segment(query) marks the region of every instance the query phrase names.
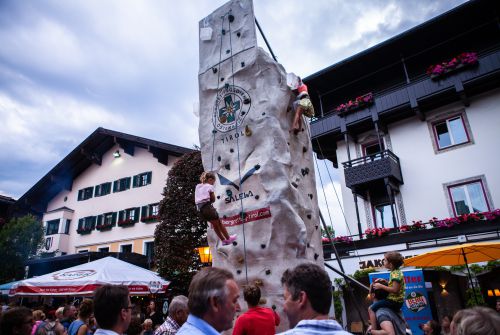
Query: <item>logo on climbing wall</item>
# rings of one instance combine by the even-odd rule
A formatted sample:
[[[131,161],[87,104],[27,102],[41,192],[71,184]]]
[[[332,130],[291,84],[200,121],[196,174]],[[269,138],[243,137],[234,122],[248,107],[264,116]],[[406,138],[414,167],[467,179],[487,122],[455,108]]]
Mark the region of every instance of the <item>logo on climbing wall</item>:
[[[427,301],[425,297],[425,296],[418,292],[413,291],[409,294],[408,294],[406,298],[405,303],[408,309],[415,313],[420,311],[424,309],[427,305]]]
[[[213,123],[217,131],[224,132],[231,131],[241,126],[244,119],[250,110],[251,104],[251,100],[249,95],[243,88],[232,85],[226,85],[218,91],[215,103],[213,115]]]

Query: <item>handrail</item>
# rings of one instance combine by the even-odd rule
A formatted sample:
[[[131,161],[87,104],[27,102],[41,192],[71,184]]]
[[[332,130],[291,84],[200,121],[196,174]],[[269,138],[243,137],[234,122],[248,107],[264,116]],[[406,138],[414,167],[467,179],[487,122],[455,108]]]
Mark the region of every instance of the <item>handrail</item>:
[[[387,149],[377,153],[373,154],[354,159],[346,162],[341,163],[343,164],[344,169],[353,167],[354,166],[362,165],[368,163],[385,158],[388,158],[392,160],[397,164],[399,165],[399,158],[391,151]]]

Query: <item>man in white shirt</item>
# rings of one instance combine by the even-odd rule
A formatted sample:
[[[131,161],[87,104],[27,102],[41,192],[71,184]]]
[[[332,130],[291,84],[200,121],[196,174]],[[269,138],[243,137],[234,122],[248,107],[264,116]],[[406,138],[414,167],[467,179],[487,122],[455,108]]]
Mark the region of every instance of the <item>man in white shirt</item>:
[[[99,326],[94,335],[120,335],[126,332],[130,324],[133,306],[131,304],[128,287],[121,285],[105,285],[95,290],[94,295],[94,315]]]

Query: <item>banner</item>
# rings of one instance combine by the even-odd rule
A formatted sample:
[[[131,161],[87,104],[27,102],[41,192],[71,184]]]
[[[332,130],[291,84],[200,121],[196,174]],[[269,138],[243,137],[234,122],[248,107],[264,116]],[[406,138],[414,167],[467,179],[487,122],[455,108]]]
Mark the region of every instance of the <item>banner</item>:
[[[423,335],[423,331],[419,328],[419,324],[425,323],[430,320],[432,320],[432,315],[431,311],[423,274],[422,270],[403,270],[406,288],[405,291],[405,298],[402,310],[405,319],[411,329],[413,335]],[[369,274],[370,284],[376,279],[381,278],[389,280],[389,272],[375,272]]]

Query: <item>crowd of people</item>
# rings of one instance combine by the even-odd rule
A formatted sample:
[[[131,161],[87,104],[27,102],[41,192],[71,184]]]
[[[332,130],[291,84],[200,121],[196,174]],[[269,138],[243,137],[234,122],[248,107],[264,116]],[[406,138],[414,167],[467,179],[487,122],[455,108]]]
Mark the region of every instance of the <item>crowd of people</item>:
[[[54,309],[45,310],[37,309],[33,311],[25,307],[12,307],[2,311],[0,318],[0,335],[117,335],[121,334],[134,335],[198,335],[205,334],[214,335],[233,329],[234,335],[274,334],[281,321],[275,310],[258,306],[262,294],[258,285],[248,285],[243,288],[243,296],[249,308],[234,321],[236,313],[241,312],[239,301],[240,289],[231,272],[217,267],[208,267],[199,271],[193,278],[190,284],[188,297],[180,295],[172,298],[166,319],[156,309],[155,301],[151,301],[145,314],[132,304],[127,286],[105,285],[96,290],[92,299],[85,299],[77,306],[67,305]],[[283,288],[283,311],[287,318],[289,330],[280,333],[285,335],[306,334],[322,334],[345,335],[349,334],[339,323],[329,316],[332,300],[332,283],[327,273],[320,266],[310,263],[305,263],[285,271],[281,280]],[[424,334],[463,335],[500,335],[500,312],[486,307],[475,307],[457,312],[453,317],[445,316],[440,324],[432,320],[421,326]],[[394,286],[391,281],[373,286],[372,295],[375,303],[370,308],[375,317],[369,332],[373,334],[396,335],[405,334],[405,324],[395,307],[386,301],[390,292],[397,294],[400,289],[387,289]]]

